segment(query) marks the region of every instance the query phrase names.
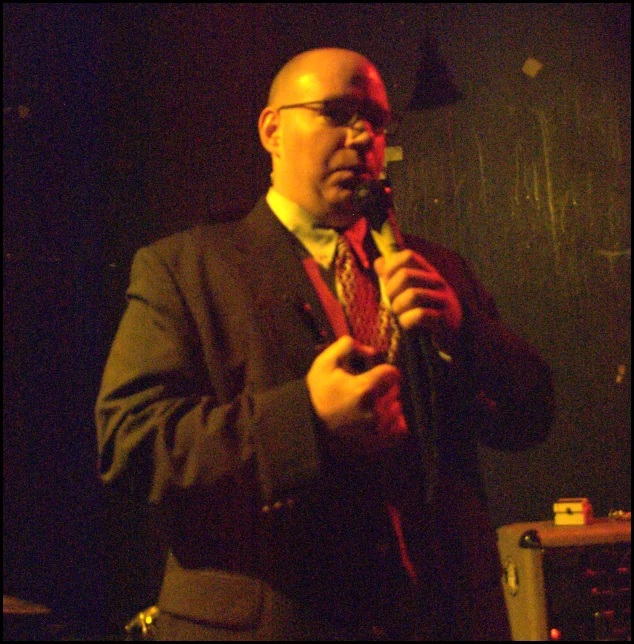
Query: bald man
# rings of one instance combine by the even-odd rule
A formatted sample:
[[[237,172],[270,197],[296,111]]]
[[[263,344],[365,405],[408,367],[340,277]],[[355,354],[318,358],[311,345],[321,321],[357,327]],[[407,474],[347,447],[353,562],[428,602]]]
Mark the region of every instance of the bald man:
[[[96,408],[101,476],[106,486],[135,485],[157,512],[170,550],[158,603],[157,640],[502,640],[510,638],[500,586],[501,571],[477,463],[477,442],[502,449],[519,450],[544,439],[552,419],[550,370],[533,348],[502,325],[494,303],[460,257],[430,241],[406,237],[396,251],[389,246],[389,231],[372,229],[354,197],[356,189],[381,175],[387,133],[393,122],[385,88],[377,69],[363,56],[347,49],[311,49],[289,61],[276,76],[258,124],[261,141],[272,160],[272,187],[247,216],[239,221],[193,228],[138,250],[132,267],[127,306],[108,359]],[[353,339],[335,276],[337,246],[344,237],[377,293],[377,303],[393,322],[399,348],[389,360],[378,348]]]

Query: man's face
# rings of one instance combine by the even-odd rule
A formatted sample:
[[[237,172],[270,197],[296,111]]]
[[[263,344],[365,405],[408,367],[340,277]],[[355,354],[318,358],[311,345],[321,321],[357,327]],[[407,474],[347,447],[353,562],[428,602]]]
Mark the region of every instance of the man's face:
[[[360,57],[337,52],[307,66],[306,70],[295,75],[289,89],[273,107],[278,108],[271,117],[278,119],[276,144],[272,152],[273,157],[274,187],[282,194],[312,213],[324,224],[337,227],[350,225],[357,219],[351,207],[351,198],[356,187],[364,180],[377,179],[382,169],[385,147],[385,134],[371,124],[373,111],[383,112],[389,110],[385,88],[376,70]],[[353,106],[347,112],[354,112],[354,104],[360,106],[361,117],[352,125],[342,124],[342,119],[332,118],[330,109],[322,110],[321,105],[283,109],[285,105],[315,101],[320,102],[328,99],[342,99],[344,117],[346,112],[346,103]],[[326,107],[338,106],[337,102]]]

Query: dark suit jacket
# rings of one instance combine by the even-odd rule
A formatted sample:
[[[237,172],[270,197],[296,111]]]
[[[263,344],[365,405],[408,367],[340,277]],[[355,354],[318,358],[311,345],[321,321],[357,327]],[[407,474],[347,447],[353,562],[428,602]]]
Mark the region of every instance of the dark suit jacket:
[[[489,522],[476,453],[477,441],[502,449],[523,449],[545,438],[551,418],[551,383],[549,369],[531,346],[502,327],[493,301],[458,255],[427,241],[408,238],[407,243],[436,266],[459,295],[465,315],[459,351],[452,364],[433,362],[437,491],[431,504],[423,504],[427,473],[417,436],[379,463],[332,458],[322,449],[320,428],[310,402],[305,377],[316,355],[335,338],[318,296],[302,264],[299,244],[262,201],[241,221],[196,227],[139,250],[133,264],[126,309],[108,359],[97,406],[101,477],[107,486],[126,479],[158,509],[172,554],[159,604],[166,613],[188,618],[213,639],[233,638],[256,639],[345,638],[375,609],[381,592],[391,594],[395,575],[389,570],[390,530],[384,508],[387,493],[402,501],[403,528],[415,563],[449,589],[457,637],[492,640],[507,633],[498,619],[504,609],[499,591],[500,571],[494,532]],[[428,389],[430,382],[409,383],[411,393]]]

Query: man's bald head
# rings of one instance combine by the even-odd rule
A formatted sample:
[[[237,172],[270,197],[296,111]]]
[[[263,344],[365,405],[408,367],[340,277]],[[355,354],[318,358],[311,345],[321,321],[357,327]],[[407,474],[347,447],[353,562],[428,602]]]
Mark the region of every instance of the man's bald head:
[[[340,48],[319,48],[300,53],[285,64],[275,77],[270,88],[268,105],[275,107],[286,104],[324,99],[321,89],[332,77],[347,78],[351,87],[357,87],[362,92],[367,91],[370,84],[374,85],[374,91],[378,89],[385,95],[383,83],[377,70],[367,58],[357,52]]]

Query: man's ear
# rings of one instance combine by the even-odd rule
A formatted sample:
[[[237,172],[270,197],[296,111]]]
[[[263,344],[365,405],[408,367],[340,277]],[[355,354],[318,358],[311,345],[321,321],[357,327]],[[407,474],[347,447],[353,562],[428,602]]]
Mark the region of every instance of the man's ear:
[[[260,139],[263,146],[270,154],[277,155],[279,151],[280,141],[280,134],[279,130],[280,116],[278,111],[270,107],[266,107],[262,112],[259,119],[258,124]]]

